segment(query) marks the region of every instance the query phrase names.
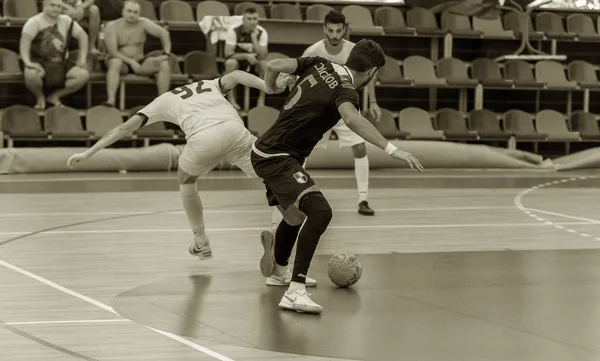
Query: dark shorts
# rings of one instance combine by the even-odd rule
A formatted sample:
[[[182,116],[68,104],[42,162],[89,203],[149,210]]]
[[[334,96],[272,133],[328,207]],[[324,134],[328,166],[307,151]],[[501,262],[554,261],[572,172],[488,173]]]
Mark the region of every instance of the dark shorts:
[[[266,195],[269,206],[274,206],[279,205],[285,210],[296,202],[299,196],[309,188],[315,185],[315,182],[305,170],[299,161],[290,156],[281,156],[265,158],[259,156],[253,151],[251,156],[252,166],[259,177],[262,178],[266,188]]]

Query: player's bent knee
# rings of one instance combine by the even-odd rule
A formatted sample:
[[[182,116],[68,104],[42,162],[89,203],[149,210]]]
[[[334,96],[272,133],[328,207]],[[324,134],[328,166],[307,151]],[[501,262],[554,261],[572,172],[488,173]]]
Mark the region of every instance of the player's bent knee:
[[[333,217],[333,213],[331,207],[323,194],[320,192],[311,192],[304,195],[300,201],[300,210],[310,218],[314,218],[317,226],[319,227],[319,232],[323,233],[325,231]]]
[[[283,210],[279,205],[278,208],[282,215],[284,220],[288,225],[293,226],[298,226],[302,225],[306,217],[301,211],[294,206],[290,206],[287,210]]]

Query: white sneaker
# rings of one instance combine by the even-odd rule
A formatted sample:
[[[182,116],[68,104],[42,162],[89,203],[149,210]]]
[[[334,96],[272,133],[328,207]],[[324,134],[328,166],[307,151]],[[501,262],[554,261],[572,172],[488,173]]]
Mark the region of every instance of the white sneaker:
[[[274,270],[275,266],[274,248],[275,246],[275,233],[270,229],[262,232],[261,235],[261,242],[264,249],[264,253],[260,261],[260,269],[263,276],[267,277],[271,276]]]
[[[292,269],[288,268],[283,275],[277,275],[273,274],[269,277],[266,278],[266,285],[271,286],[289,286],[292,278]],[[306,277],[305,282],[305,287],[317,287],[317,281],[309,277]]]
[[[314,302],[309,298],[310,294],[306,292],[306,288],[295,292],[291,294],[285,293],[282,298],[278,307],[289,310],[293,310],[299,312],[313,313],[318,314],[322,312],[323,308],[319,305]]]
[[[194,239],[196,240],[189,246],[189,253],[194,256],[198,257],[201,260],[207,260],[212,258],[212,252],[209,240],[208,239],[204,240],[198,240]]]

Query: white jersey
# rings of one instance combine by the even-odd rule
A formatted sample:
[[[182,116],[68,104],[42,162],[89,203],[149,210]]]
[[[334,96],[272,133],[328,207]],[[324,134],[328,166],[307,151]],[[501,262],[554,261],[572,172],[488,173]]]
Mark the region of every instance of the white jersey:
[[[345,64],[353,47],[356,44],[343,38],[341,43],[342,47],[341,51],[337,54],[333,55],[327,52],[325,42],[329,40],[324,39],[317,42],[306,49],[301,57],[306,57],[319,56],[338,64]]]
[[[220,79],[200,81],[178,87],[157,97],[149,104],[137,113],[146,118],[146,125],[161,121],[166,121],[177,125],[184,131],[187,140],[196,133],[214,125],[229,121],[243,122],[238,113],[225,98],[220,85]]]

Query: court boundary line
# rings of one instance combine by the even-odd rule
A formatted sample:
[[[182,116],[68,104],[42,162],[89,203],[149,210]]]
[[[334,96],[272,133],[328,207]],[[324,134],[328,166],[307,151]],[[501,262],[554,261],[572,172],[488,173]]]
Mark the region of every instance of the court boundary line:
[[[47,325],[70,324],[78,324],[87,323],[91,324],[102,323],[119,323],[134,322],[130,320],[125,318],[118,319],[104,319],[72,320],[61,320],[39,321],[21,321],[5,322],[2,324],[11,326],[32,325]]]
[[[113,308],[101,302],[70,289],[31,272],[0,259],[0,265],[24,276],[28,277],[57,290],[79,299],[111,313],[120,316]],[[142,326],[157,333],[196,350],[221,361],[235,361],[235,360],[188,340],[180,336],[144,325],[140,324]]]

